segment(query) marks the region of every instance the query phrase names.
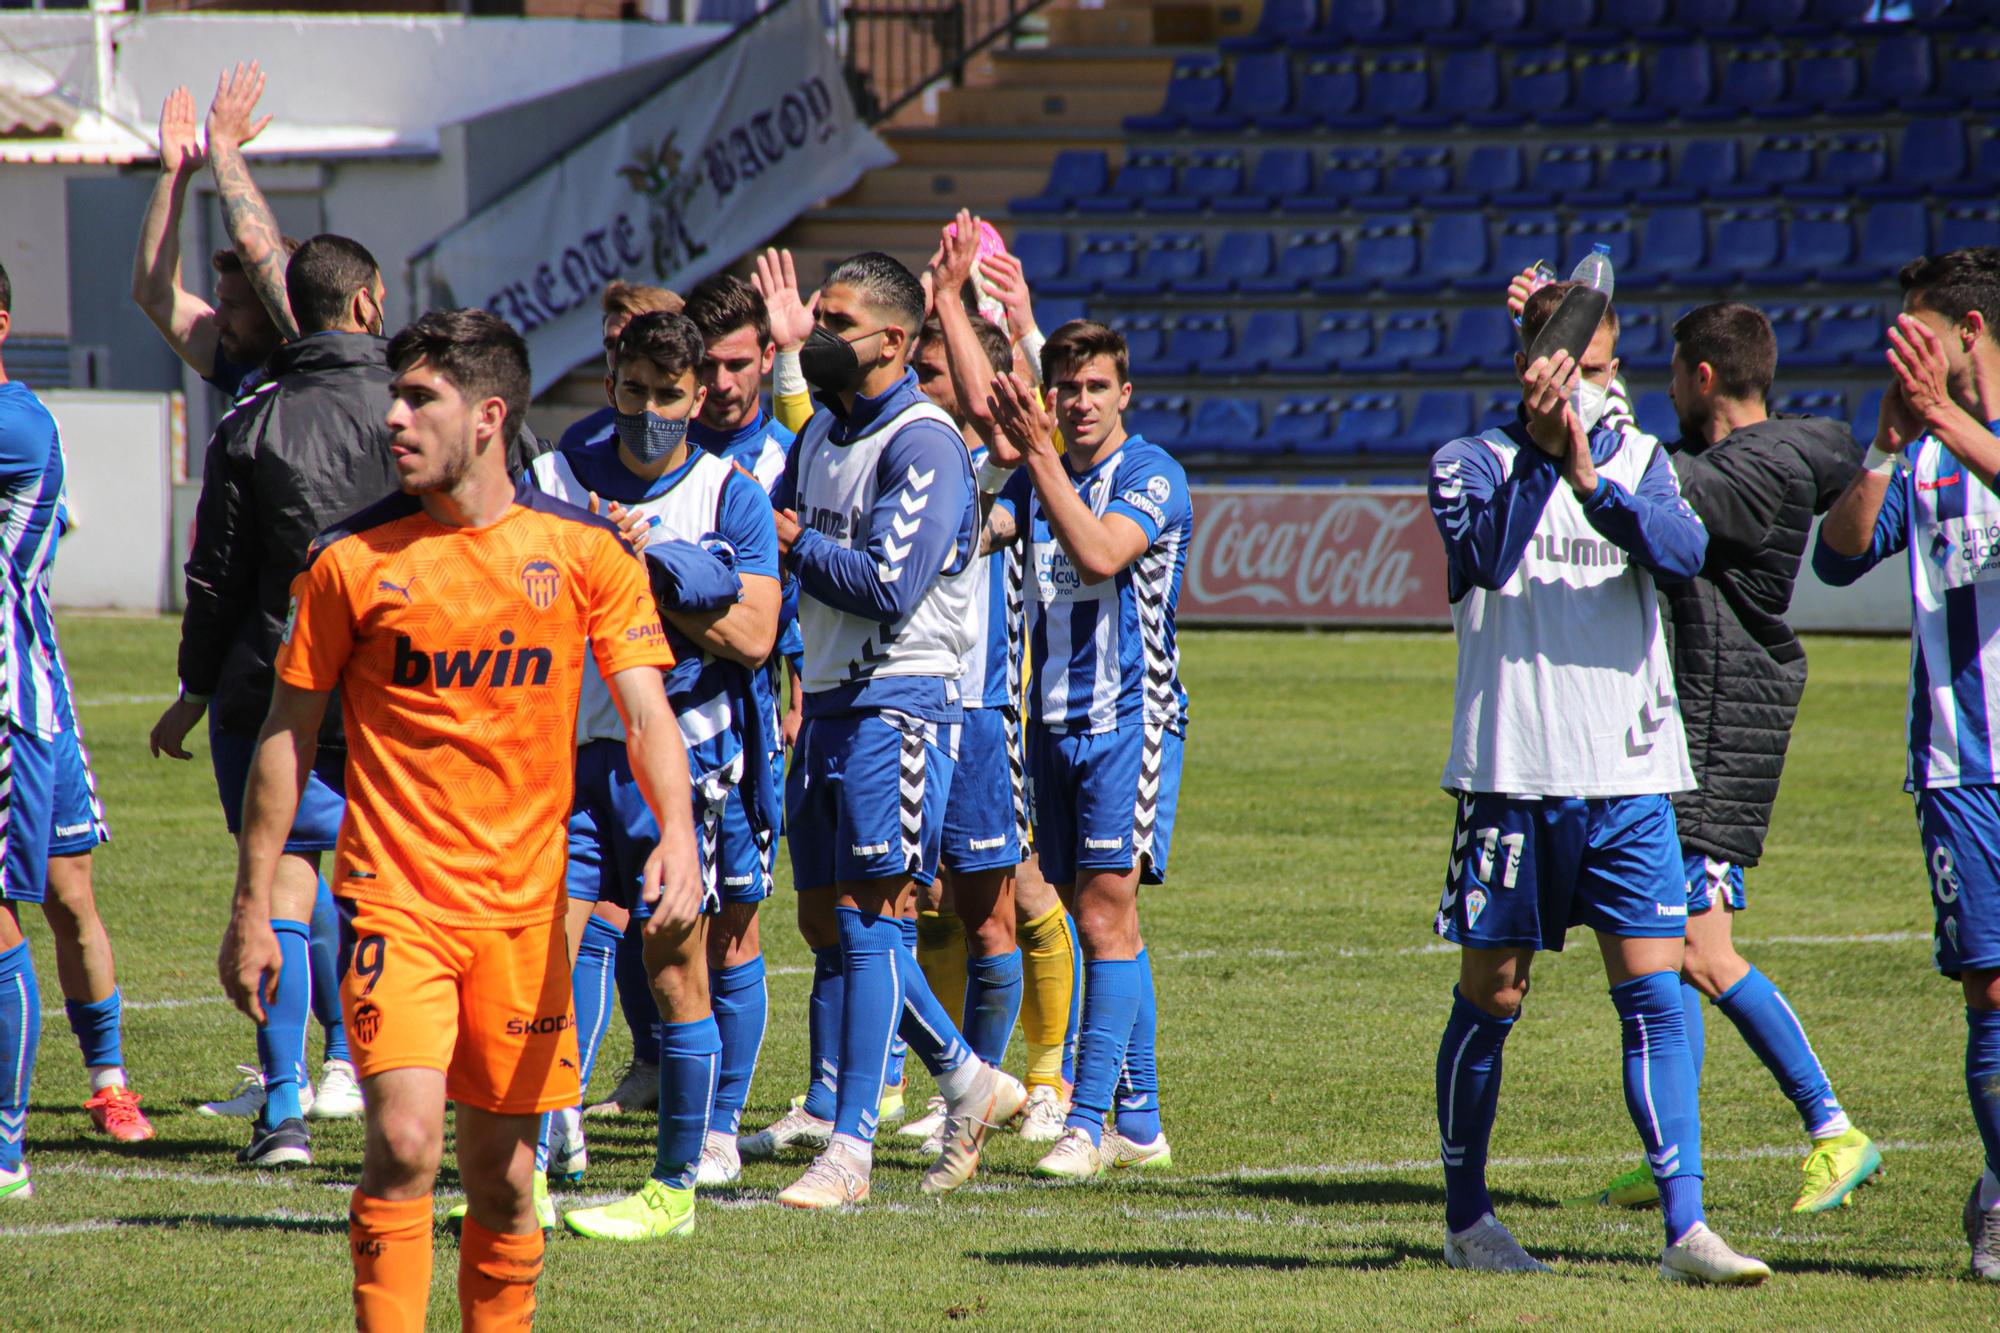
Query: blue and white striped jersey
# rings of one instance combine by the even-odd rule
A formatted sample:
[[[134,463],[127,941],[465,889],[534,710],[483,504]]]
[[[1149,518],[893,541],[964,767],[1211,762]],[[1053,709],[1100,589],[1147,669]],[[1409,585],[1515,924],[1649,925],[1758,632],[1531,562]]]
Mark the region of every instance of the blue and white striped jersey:
[[[1907,551],[1913,610],[1906,791],[2000,783],[2000,749],[1996,748],[1996,722],[2000,722],[2000,501],[1935,438],[1927,434],[1905,449],[1906,464],[1893,475],[1866,552],[1843,558],[1818,540],[1813,555],[1813,569],[1825,583],[1847,585],[1893,554]],[[1988,427],[2000,435],[2000,422]]]
[[[736,574],[776,577],[778,565],[775,523],[766,497],[747,474],[700,449],[690,449],[683,464],[650,483],[628,471],[614,442],[545,454],[535,461],[531,474],[537,489],[583,506],[591,492],[654,518],[651,542],[686,541],[715,550],[725,546]],[[738,764],[746,745],[746,728],[753,705],[750,670],[730,660],[697,650],[669,627],[677,659],[666,684],[689,754],[691,772],[697,779]],[[588,657],[578,713],[578,740],[624,739],[624,729],[608,687]]]
[[[1016,542],[992,553],[983,560],[984,568],[972,596],[971,613],[974,641],[965,658],[959,684],[965,708],[1019,707],[1025,640],[1023,593],[1024,543]],[[974,468],[984,465],[988,451],[982,445],[973,449]]]
[[[1176,610],[1192,534],[1191,501],[1183,468],[1162,449],[1134,435],[1083,474],[1070,474],[1079,494],[1097,516],[1118,513],[1140,525],[1150,543],[1139,558],[1113,578],[1091,585],[1081,578],[1054,535],[1025,469],[1014,475],[995,502],[1013,513],[1024,544],[1028,639],[1036,677],[1029,706],[1034,720],[1057,731],[1094,733],[1140,724],[1181,731],[1189,702],[1178,675]]]
[[[4,676],[5,714],[12,725],[48,740],[70,725],[71,704],[58,646],[50,593],[50,579],[61,523],[66,468],[58,428],[51,414],[24,383],[0,382],[0,501],[6,508],[0,523],[0,561],[5,561],[4,582],[0,582],[0,623],[6,627]]]

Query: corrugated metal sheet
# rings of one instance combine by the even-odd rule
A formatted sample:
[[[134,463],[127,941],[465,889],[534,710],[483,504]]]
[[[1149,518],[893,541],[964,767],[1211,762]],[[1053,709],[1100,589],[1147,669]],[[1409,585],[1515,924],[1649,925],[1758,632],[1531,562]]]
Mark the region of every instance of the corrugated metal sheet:
[[[59,138],[65,135],[78,118],[77,110],[58,97],[31,95],[0,87],[0,137],[12,139],[38,139]]]

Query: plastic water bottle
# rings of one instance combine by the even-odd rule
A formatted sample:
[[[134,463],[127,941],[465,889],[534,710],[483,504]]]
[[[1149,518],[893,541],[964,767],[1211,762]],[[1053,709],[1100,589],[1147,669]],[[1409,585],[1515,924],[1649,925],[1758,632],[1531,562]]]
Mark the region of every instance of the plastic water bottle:
[[[1598,243],[1593,245],[1592,253],[1586,256],[1580,261],[1571,274],[1571,281],[1580,282],[1602,293],[1608,302],[1613,297],[1615,277],[1608,244]]]

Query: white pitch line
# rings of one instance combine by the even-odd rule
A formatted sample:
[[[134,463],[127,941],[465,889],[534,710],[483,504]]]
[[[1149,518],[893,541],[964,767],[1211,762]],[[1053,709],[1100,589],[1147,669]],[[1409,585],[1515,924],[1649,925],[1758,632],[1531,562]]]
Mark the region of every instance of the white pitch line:
[[[1240,1167],[1230,1171],[1182,1177],[1188,1183],[1211,1183],[1292,1177],[1341,1177],[1437,1170],[1438,1160],[1435,1156],[1418,1159],[1311,1164],[1270,1167]],[[1501,1169],[1613,1164],[1629,1160],[1630,1154],[1556,1155],[1489,1159],[1488,1166]],[[1803,1144],[1797,1142],[1704,1152],[1705,1161],[1742,1161],[1801,1157],[1807,1150]],[[1963,1150],[1964,1143],[1940,1144],[1896,1141],[1876,1144],[1881,1152],[1929,1153]]]
[[[227,997],[220,995],[129,1001],[123,1002],[121,1008],[126,1011],[169,1010],[229,1003]]]
[[[115,695],[95,696],[76,700],[77,706],[86,707],[147,704],[172,702],[179,696],[172,694],[121,694]]]
[[[1160,962],[1204,961],[1218,958],[1293,961],[1320,959],[1347,959],[1381,957],[1409,957],[1457,953],[1460,946],[1440,940],[1424,944],[1392,947],[1356,946],[1317,950],[1292,950],[1272,948],[1225,950],[1211,948],[1175,951],[1155,955]],[[1738,946],[1776,945],[1822,947],[1908,943],[1930,939],[1928,932],[1904,931],[1845,935],[1786,935],[1738,938]]]

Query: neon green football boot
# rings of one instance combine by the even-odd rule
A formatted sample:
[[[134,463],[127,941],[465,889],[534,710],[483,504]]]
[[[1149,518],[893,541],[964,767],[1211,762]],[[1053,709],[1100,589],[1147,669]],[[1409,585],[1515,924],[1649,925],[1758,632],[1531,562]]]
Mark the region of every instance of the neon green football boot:
[[[549,1190],[546,1172],[538,1171],[533,1174],[533,1200],[536,1217],[540,1229],[545,1233],[555,1231],[559,1224]],[[454,1234],[459,1234],[468,1211],[468,1204],[462,1201],[446,1212],[444,1219],[445,1227]]]
[[[1796,1213],[1814,1213],[1852,1205],[1852,1193],[1862,1185],[1879,1178],[1882,1171],[1881,1156],[1872,1141],[1858,1129],[1851,1129],[1838,1136],[1816,1141],[1802,1164],[1803,1180],[1802,1189],[1791,1210]]]
[[[1563,1207],[1579,1207],[1602,1206],[1633,1208],[1646,1207],[1657,1203],[1659,1199],[1658,1187],[1648,1167],[1641,1165],[1616,1176],[1605,1188],[1591,1195],[1560,1201]]]
[[[586,1238],[629,1242],[688,1237],[695,1228],[695,1188],[673,1188],[650,1178],[638,1193],[606,1206],[568,1211],[562,1220],[569,1230]]]

